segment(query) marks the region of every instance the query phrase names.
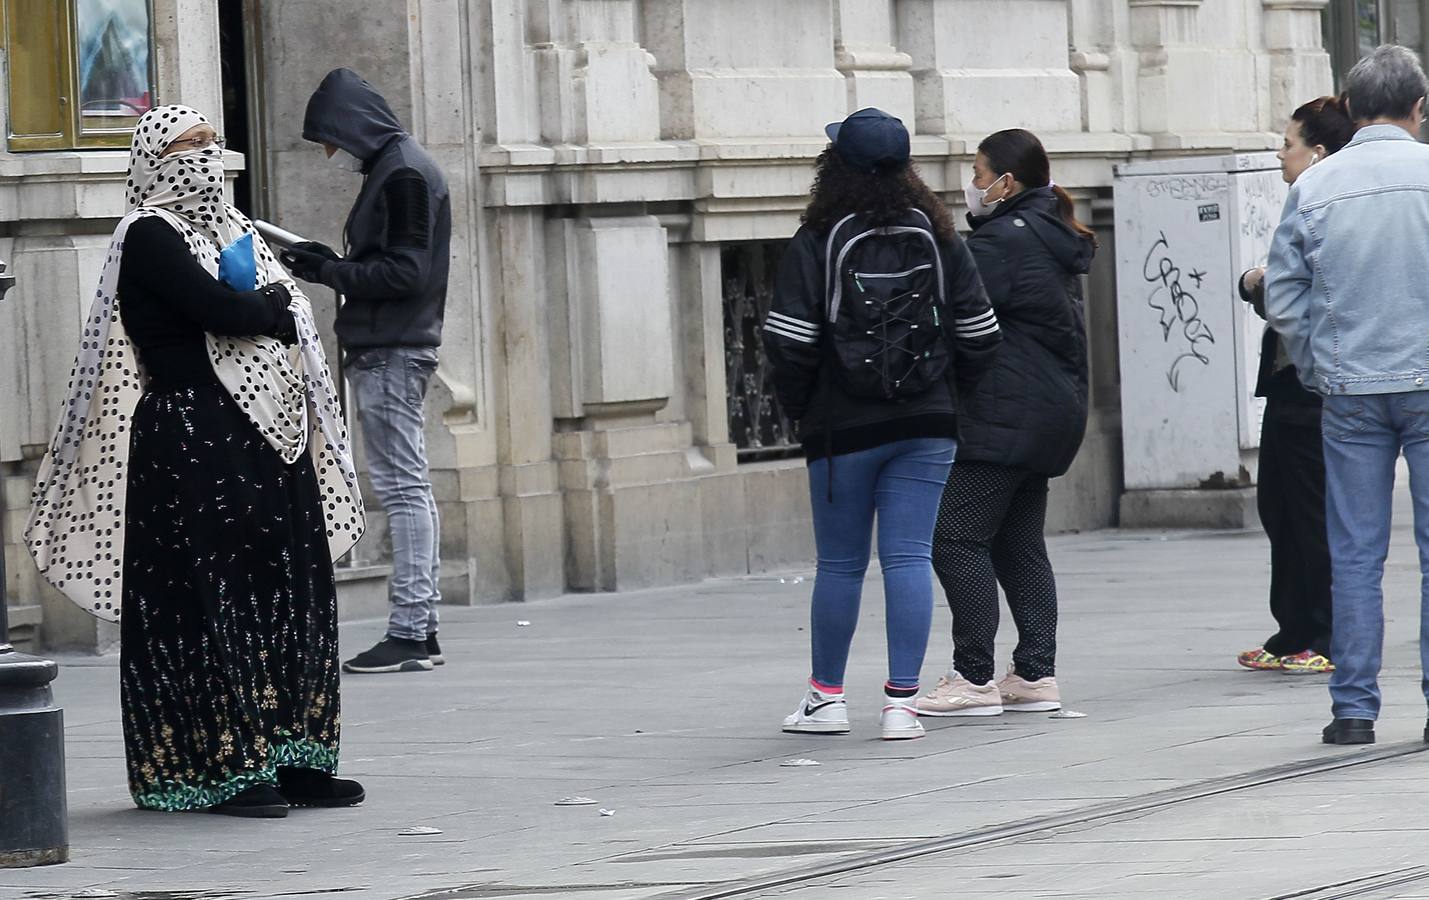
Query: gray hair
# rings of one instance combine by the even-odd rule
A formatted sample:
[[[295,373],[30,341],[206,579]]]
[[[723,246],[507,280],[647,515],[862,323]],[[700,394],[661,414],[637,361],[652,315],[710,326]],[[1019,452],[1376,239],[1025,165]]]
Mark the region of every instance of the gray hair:
[[[1344,90],[1352,117],[1359,122],[1377,119],[1404,119],[1410,116],[1416,103],[1429,93],[1429,85],[1416,53],[1401,45],[1387,44],[1378,47],[1354,66],[1345,78]]]

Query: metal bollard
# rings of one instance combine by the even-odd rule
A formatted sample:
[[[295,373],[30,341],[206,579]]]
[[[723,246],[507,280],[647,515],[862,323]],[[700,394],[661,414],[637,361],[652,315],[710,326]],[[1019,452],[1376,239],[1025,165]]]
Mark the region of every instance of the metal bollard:
[[[66,862],[69,858],[65,780],[62,710],[54,704],[51,685],[59,667],[52,661],[17,652],[9,643],[3,529],[3,516],[0,516],[0,868],[42,865]],[[0,261],[0,301],[14,282],[14,277],[6,274],[6,265]]]

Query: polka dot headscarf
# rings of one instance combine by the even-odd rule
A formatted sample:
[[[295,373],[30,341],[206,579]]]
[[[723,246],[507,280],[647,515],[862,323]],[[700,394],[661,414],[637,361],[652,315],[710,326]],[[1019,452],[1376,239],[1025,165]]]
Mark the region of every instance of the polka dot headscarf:
[[[162,209],[181,217],[220,247],[226,246],[238,236],[223,195],[224,179],[223,150],[215,145],[201,150],[186,149],[164,157],[164,151],[188,130],[202,124],[211,124],[201,113],[189,107],[173,105],[151,109],[137,123],[132,143],[126,190],[126,212],[142,208]]]
[[[337,561],[357,543],[366,523],[344,420],[308,301],[248,220],[224,201],[222,155],[218,148],[161,155],[174,139],[206,119],[188,107],[168,106],[152,110],[140,119],[133,141],[128,179],[128,212],[116,228],[82,336],[64,408],[37,478],[24,538],[42,575],[80,607],[104,620],[119,621],[122,596],[123,554],[130,422],[146,381],[119,314],[118,280],[126,231],[138,218],[160,216],[183,237],[194,258],[212,275],[217,274],[219,249],[243,234],[252,234],[260,284],[281,283],[288,288],[299,343],[291,348],[274,339],[206,336],[208,355],[217,377],[267,442],[290,464],[308,452],[318,474],[332,560]]]

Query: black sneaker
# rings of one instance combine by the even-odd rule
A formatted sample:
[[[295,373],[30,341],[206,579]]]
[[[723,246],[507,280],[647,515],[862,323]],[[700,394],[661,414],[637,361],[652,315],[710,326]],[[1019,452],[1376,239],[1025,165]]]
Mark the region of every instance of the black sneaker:
[[[388,636],[372,648],[343,663],[343,671],[363,674],[426,671],[433,669],[433,663],[428,654],[423,641],[404,639]]]
[[[290,806],[297,807],[313,807],[336,808],[354,806],[362,803],[365,798],[365,791],[359,782],[335,777],[326,773],[311,769],[290,767],[279,767],[278,772],[279,785],[278,790]]]
[[[208,813],[247,818],[282,818],[288,816],[289,804],[285,799],[273,786],[266,784],[258,784],[248,788],[226,801],[206,809]]]
[[[441,666],[445,664],[445,660],[439,645],[436,632],[427,637],[425,644],[425,648],[431,661],[434,666]]]
[[[1322,732],[1323,743],[1340,745],[1363,744],[1375,744],[1374,721],[1365,719],[1336,718]]]

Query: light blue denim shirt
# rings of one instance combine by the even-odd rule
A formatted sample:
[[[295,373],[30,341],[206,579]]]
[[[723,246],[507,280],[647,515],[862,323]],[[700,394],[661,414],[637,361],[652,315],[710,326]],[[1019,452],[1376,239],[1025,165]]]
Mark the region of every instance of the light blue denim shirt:
[[[1305,171],[1291,187],[1281,222],[1274,235],[1267,271],[1266,311],[1271,326],[1280,335],[1306,386],[1322,394],[1385,394],[1429,389],[1429,148],[1395,125],[1374,125],[1361,128],[1346,147]]]

